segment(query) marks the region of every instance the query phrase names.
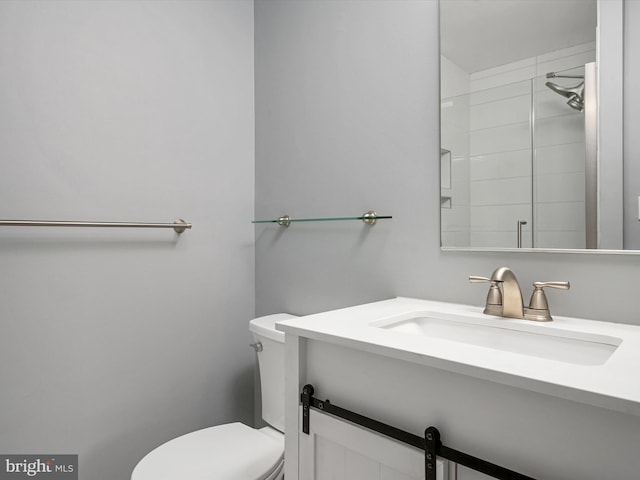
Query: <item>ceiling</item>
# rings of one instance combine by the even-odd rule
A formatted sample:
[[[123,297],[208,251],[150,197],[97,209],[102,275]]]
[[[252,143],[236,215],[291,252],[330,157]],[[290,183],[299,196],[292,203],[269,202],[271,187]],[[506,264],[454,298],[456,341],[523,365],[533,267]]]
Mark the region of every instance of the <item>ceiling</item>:
[[[595,41],[596,35],[596,0],[440,0],[440,20],[441,50],[442,54],[467,72],[471,73],[578,44]]]

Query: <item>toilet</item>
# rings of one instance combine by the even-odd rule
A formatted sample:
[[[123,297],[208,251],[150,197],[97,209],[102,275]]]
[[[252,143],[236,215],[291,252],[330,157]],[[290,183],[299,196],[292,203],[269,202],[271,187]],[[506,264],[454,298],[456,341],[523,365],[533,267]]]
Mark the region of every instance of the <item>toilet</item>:
[[[288,314],[276,314],[254,319],[249,325],[258,355],[262,396],[262,417],[269,426],[255,429],[238,422],[215,426],[192,432],[171,440],[153,450],[140,461],[132,472],[131,480],[279,480],[283,479],[284,450],[284,333],[275,329],[276,322],[296,317]]]

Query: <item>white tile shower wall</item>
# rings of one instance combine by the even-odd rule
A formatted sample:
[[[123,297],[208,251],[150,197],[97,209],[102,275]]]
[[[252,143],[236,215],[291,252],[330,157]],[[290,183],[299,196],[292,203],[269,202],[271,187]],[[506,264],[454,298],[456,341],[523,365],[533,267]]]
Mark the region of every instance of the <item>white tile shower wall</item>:
[[[484,129],[518,123],[529,123],[529,113],[531,102],[529,94],[499,99],[491,102],[475,104],[470,111],[470,126],[472,130]]]
[[[521,122],[519,123],[507,124],[499,126],[474,130],[470,131],[470,154],[474,156],[498,153],[502,153],[530,148],[531,142],[529,122]]]
[[[557,72],[562,71],[580,66],[596,60],[596,42],[594,41],[540,55],[536,59],[536,76],[540,77],[544,76],[549,72]]]
[[[469,158],[467,154],[461,156],[452,158],[452,195],[451,208],[442,208],[442,244],[449,246],[467,247],[470,246],[469,179]]]
[[[496,179],[503,178],[524,177],[531,174],[531,153],[530,149],[524,149],[514,151],[475,155],[472,159],[470,174],[475,181]]]
[[[472,221],[471,226],[474,232],[506,232],[512,241],[514,236],[515,226],[510,219],[517,218],[527,218],[531,213],[531,208],[529,203],[521,203],[519,204],[503,205],[498,212],[493,205],[487,206],[477,206],[471,207],[472,215]]]
[[[445,57],[441,57],[442,92],[441,113],[441,148],[451,151],[451,171],[452,175],[451,196],[451,207],[442,209],[441,220],[442,244],[447,246],[470,247],[469,195],[469,124],[470,120],[469,107],[469,75],[463,70]]]
[[[577,67],[586,63],[595,61],[596,55],[596,42],[587,43],[554,51],[535,57],[531,57],[507,64],[476,72],[470,73],[470,92],[478,92],[496,87],[509,85],[536,77],[543,77],[549,72],[557,72]]]
[[[544,86],[545,78],[537,78],[536,83],[536,127],[535,196],[535,234],[534,241],[536,246],[554,248],[585,248],[585,183],[584,166],[585,150],[584,117],[582,113],[568,107],[563,99]],[[569,79],[556,79],[557,83],[568,86],[575,86],[579,80]]]
[[[479,247],[515,247],[517,243],[517,220],[525,220],[530,226],[532,189],[531,174],[530,132],[528,119],[529,103],[528,98],[519,96],[509,99],[471,106],[471,122],[476,128],[471,131],[470,138],[471,167],[470,172],[470,207],[471,245]],[[498,115],[492,115],[491,106],[496,106],[495,111]],[[525,246],[531,246],[531,241],[526,241]],[[481,109],[479,114],[472,113],[477,109]]]
[[[583,115],[567,106],[564,99],[545,87],[546,78],[537,78],[532,88],[530,80],[533,76],[543,77],[547,72],[568,70],[595,60],[595,41],[471,74],[470,117],[470,207],[471,245],[481,247],[515,247],[517,220],[527,220],[523,246],[532,246],[554,248],[584,248],[584,140]],[[531,161],[532,149],[530,125],[531,89],[535,90],[535,160],[532,168]],[[573,86],[578,80],[557,79],[561,85]],[[536,233],[533,239],[530,232],[533,225]]]
[[[536,147],[545,147],[579,143],[584,145],[584,116],[580,113],[576,114],[574,110],[564,104],[564,100],[561,97],[560,101],[562,106],[568,110],[566,114],[553,117],[541,118],[536,121]]]
[[[520,82],[529,80],[536,75],[536,70],[535,57],[531,57],[526,59],[474,73],[470,75],[470,92],[477,92],[502,86],[505,86]]]
[[[463,247],[470,246],[469,239],[469,167],[468,140],[468,132],[452,132],[447,142],[443,135],[443,146],[453,152],[458,152],[458,155],[451,157],[451,171],[452,177],[451,192],[451,203],[450,208],[443,208],[441,219],[443,245]]]
[[[584,145],[577,143],[569,143],[569,144],[546,146],[548,147],[538,147],[536,153],[536,167],[538,175],[544,175],[574,172],[584,172],[584,163],[583,159],[584,151]]]
[[[448,98],[463,95],[468,93],[470,88],[470,75],[457,65],[446,57],[441,55],[440,57],[441,73],[441,98]]]

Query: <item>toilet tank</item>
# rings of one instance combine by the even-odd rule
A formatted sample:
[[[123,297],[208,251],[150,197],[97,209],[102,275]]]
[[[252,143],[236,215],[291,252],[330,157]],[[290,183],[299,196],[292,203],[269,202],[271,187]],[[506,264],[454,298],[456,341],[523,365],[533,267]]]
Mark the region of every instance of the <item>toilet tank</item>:
[[[273,427],[284,433],[284,376],[285,372],[284,349],[284,333],[275,329],[276,322],[297,317],[287,314],[275,314],[267,316],[260,317],[250,321],[249,327],[255,342],[260,343],[263,347],[257,352],[259,368],[261,389],[262,418]]]

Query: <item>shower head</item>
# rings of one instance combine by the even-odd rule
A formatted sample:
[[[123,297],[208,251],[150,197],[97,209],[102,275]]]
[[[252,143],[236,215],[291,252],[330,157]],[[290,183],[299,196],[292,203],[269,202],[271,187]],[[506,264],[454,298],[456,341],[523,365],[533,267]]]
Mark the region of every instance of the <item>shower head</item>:
[[[557,93],[569,99],[567,103],[570,107],[581,112],[584,108],[584,102],[583,98],[584,92],[584,81],[573,87],[566,87],[560,86],[552,82],[546,82],[545,85],[552,90]]]
[[[584,109],[584,104],[583,97],[578,95],[575,95],[571,97],[567,103],[570,107],[578,111],[583,111]]]
[[[582,95],[584,88],[584,81],[573,87],[564,87],[556,84],[552,82],[546,82],[545,85],[552,90],[561,95],[569,98],[575,95]]]

